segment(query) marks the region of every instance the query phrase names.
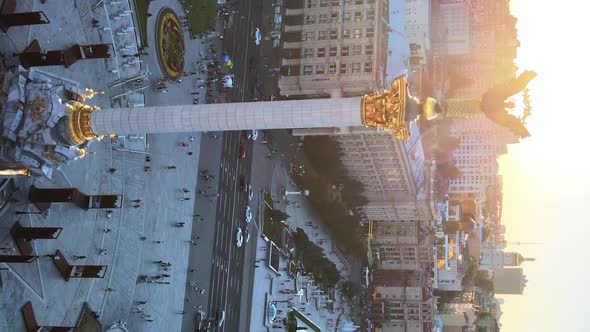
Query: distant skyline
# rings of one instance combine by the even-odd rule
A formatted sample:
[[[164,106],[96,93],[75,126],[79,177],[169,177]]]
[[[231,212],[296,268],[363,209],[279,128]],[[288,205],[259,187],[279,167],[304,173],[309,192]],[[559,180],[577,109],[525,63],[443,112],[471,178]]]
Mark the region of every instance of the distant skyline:
[[[587,21],[590,3],[577,0],[554,1],[544,0],[511,0],[511,10],[518,19],[517,28],[521,45],[517,58],[518,70],[533,69],[540,75],[530,84],[533,114],[527,121],[532,135],[519,144],[510,146],[508,154],[500,159],[500,173],[504,175],[503,223],[507,226],[507,241],[542,242],[542,245],[530,245],[512,246],[507,249],[518,251],[528,257],[536,257],[536,262],[525,262],[523,266],[528,282],[522,296],[504,296],[502,331],[550,331],[589,332],[585,319],[589,311],[587,301],[590,296],[587,276],[590,271],[586,243],[590,241],[590,219],[582,212],[588,204],[590,181],[590,158],[586,142],[590,137],[590,112],[581,100],[590,94],[586,81],[590,76],[587,58],[589,47],[583,34],[586,30],[579,27]]]

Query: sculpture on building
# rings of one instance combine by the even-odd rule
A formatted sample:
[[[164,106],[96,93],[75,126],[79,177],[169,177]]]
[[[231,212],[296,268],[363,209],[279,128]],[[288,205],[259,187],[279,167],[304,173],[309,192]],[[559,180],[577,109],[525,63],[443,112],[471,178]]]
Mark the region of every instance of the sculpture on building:
[[[386,130],[391,130],[394,136],[399,139],[408,140],[410,136],[408,124],[420,117],[431,120],[437,117],[442,111],[436,100],[429,97],[421,101],[409,95],[406,77],[402,76],[394,80],[391,84],[390,89],[365,95],[362,99],[361,106],[362,121],[364,126],[374,128]]]
[[[530,136],[528,129],[524,126],[524,121],[531,111],[526,87],[531,80],[535,78],[537,74],[533,71],[524,71],[521,75],[506,82],[504,84],[498,85],[488,90],[483,96],[481,106],[482,111],[489,119],[498,124],[507,127],[516,135],[522,138]],[[525,96],[524,100],[525,110],[522,119],[509,113],[508,110],[514,108],[514,103],[507,100],[517,94],[525,89]]]

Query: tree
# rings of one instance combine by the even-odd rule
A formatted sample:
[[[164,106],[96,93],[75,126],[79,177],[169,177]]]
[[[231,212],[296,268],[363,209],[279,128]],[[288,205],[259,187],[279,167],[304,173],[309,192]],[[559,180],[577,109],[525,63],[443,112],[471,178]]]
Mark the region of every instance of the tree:
[[[274,210],[271,210],[269,215],[271,220],[274,221],[280,222],[282,221],[286,221],[290,216],[286,213],[277,209],[272,209]]]
[[[342,294],[348,301],[352,301],[354,298],[360,294],[361,288],[358,284],[348,280],[343,283],[341,287]]]
[[[448,163],[437,164],[437,170],[441,176],[447,179],[451,179],[456,178],[461,176],[461,171],[455,165]]]

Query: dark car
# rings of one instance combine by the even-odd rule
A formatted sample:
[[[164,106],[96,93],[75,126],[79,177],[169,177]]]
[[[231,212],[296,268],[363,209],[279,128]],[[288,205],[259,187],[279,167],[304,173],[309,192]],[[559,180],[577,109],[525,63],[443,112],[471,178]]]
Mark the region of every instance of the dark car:
[[[241,142],[239,146],[239,158],[241,159],[245,159],[247,155],[246,151],[247,147],[247,146],[246,142],[242,141]]]

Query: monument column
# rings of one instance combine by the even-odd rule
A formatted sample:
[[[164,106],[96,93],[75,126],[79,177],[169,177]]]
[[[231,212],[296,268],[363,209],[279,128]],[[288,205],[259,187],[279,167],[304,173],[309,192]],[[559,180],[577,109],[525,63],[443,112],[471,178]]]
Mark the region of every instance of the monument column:
[[[156,133],[266,129],[316,128],[364,126],[389,131],[396,137],[405,140],[409,139],[409,131],[406,124],[405,110],[407,94],[405,77],[400,77],[392,82],[389,89],[359,97],[240,103],[189,105],[133,108],[101,109],[78,102],[68,102],[69,115],[61,119],[57,127],[62,128],[65,133],[62,140],[72,145],[78,145],[98,137],[114,134],[123,135],[145,133]]]
[[[156,133],[261,129],[306,128],[348,126],[361,126],[361,97],[347,98],[259,102],[169,106],[133,108],[104,109],[91,112],[90,117],[90,126],[93,133],[97,135],[119,134]]]

